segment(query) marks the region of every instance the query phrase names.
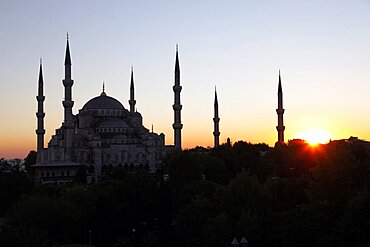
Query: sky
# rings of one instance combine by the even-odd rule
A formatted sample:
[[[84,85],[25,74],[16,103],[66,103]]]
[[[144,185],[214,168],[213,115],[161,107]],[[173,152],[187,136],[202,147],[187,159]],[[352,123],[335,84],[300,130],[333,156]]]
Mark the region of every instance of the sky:
[[[24,158],[29,151],[36,149],[36,101],[39,61],[42,56],[44,76],[46,144],[63,121],[63,86],[66,33],[69,33],[72,64],[74,115],[91,98],[100,95],[104,80],[107,95],[116,98],[128,109],[130,74],[130,66],[134,67],[137,108],[142,115],[144,124],[149,130],[153,124],[155,132],[166,134],[166,144],[173,144],[173,99],[174,67],[176,44],[179,45],[182,90],[181,94],[183,131],[183,147],[213,146],[213,110],[214,90],[216,85],[219,105],[221,144],[229,137],[233,143],[239,140],[255,143],[266,143],[273,146],[277,139],[277,100],[278,72],[280,68],[284,97],[284,119],[286,140],[298,137],[300,133],[313,129],[319,129],[330,133],[333,140],[356,136],[370,141],[370,0],[303,0],[219,1],[215,0],[159,1],[35,0],[0,0],[0,158]]]

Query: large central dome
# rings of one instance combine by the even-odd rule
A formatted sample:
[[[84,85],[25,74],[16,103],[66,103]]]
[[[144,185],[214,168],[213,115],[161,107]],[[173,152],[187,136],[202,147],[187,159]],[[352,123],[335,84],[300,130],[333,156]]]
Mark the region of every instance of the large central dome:
[[[101,95],[94,98],[88,101],[83,107],[84,110],[93,109],[124,109],[124,106],[117,100],[112,97],[108,96],[103,92]]]

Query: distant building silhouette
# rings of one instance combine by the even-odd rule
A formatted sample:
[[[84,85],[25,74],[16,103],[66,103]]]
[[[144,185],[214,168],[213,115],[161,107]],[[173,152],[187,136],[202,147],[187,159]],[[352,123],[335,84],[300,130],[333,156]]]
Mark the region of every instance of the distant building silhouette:
[[[278,132],[278,139],[277,143],[284,143],[284,133],[285,127],[283,121],[283,116],[285,109],[284,111],[283,104],[283,95],[281,82],[280,69],[279,71],[279,75],[278,92],[278,107],[276,110],[278,117],[278,126],[276,126],[276,128]]]
[[[182,149],[181,140],[181,130],[183,126],[181,122],[181,111],[182,107],[180,99],[180,95],[182,88],[180,84],[180,70],[178,54],[178,46],[176,46],[176,51],[175,72],[175,85],[173,86],[174,96],[174,103],[173,107],[174,113],[174,122],[173,126],[174,132],[174,141],[175,149],[181,150]]]
[[[232,146],[230,138],[228,136],[226,145],[229,147],[231,147]]]
[[[329,143],[347,143],[360,145],[365,146],[368,148],[370,148],[370,142],[362,139],[360,139],[357,137],[351,136],[347,139],[331,140],[330,139]]]
[[[215,87],[214,109],[214,119],[213,117],[214,125],[214,133],[213,131],[214,139],[214,148],[218,148],[219,146],[219,138],[220,134],[219,127],[219,122],[220,120],[218,112],[218,105],[217,92]]]
[[[74,83],[71,74],[72,66],[68,36],[67,38],[65,61],[65,77],[62,82],[64,86],[64,99],[62,103],[64,108],[64,120],[61,126],[52,137],[47,148],[44,148],[44,112],[43,104],[45,97],[43,93],[43,83],[42,64],[40,63],[37,100],[38,104],[37,119],[37,162],[34,166],[36,179],[43,183],[63,183],[70,182],[77,174],[81,168],[86,168],[88,181],[97,181],[106,172],[118,167],[134,172],[138,170],[147,170],[154,173],[159,167],[165,155],[174,149],[173,145],[165,146],[165,134],[156,134],[143,126],[141,113],[135,111],[134,82],[133,70],[131,67],[130,96],[129,105],[131,110],[126,110],[124,106],[116,99],[107,95],[103,83],[103,89],[100,95],[89,100],[75,116],[72,112],[74,103],[72,99],[72,87]],[[175,146],[181,149],[181,141],[180,94],[181,88],[179,78],[178,54],[176,50],[175,81],[174,91],[175,95],[175,102],[174,106],[175,114]]]

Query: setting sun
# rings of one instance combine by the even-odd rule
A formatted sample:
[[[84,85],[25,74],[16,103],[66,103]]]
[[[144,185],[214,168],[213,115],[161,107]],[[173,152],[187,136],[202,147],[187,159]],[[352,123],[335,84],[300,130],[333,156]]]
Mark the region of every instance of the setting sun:
[[[298,134],[297,137],[306,141],[311,145],[324,144],[329,142],[331,138],[331,136],[329,133],[319,129],[314,129]]]

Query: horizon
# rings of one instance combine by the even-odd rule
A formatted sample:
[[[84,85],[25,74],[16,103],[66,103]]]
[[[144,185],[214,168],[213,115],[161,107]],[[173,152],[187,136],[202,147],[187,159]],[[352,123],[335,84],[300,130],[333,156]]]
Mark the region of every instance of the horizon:
[[[301,133],[316,129],[328,132],[333,140],[344,139],[354,136],[370,141],[370,100],[367,95],[370,90],[370,57],[370,3],[366,1],[347,2],[295,1],[247,3],[239,0],[230,4],[224,1],[175,3],[165,0],[163,5],[145,1],[138,3],[127,2],[101,3],[93,0],[87,4],[70,1],[60,2],[37,1],[20,3],[10,2],[0,2],[0,30],[6,34],[0,42],[4,59],[0,63],[1,96],[0,101],[0,158],[25,158],[30,150],[36,150],[36,122],[38,69],[40,56],[43,60],[45,107],[45,147],[63,119],[63,77],[66,36],[68,30],[72,63],[72,78],[75,83],[72,89],[73,113],[77,113],[88,100],[101,94],[103,80],[107,95],[116,98],[128,109],[130,70],[134,67],[135,91],[138,111],[143,115],[143,124],[148,130],[154,124],[154,132],[165,134],[167,146],[173,144],[173,91],[176,43],[179,43],[179,54],[182,90],[181,95],[183,132],[183,149],[199,146],[213,146],[213,107],[214,87],[217,86],[220,122],[220,143],[225,143],[229,136],[232,142],[242,140],[253,143],[265,143],[272,147],[277,140],[277,110],[278,72],[280,68],[284,101],[284,119],[286,140],[297,138]]]

